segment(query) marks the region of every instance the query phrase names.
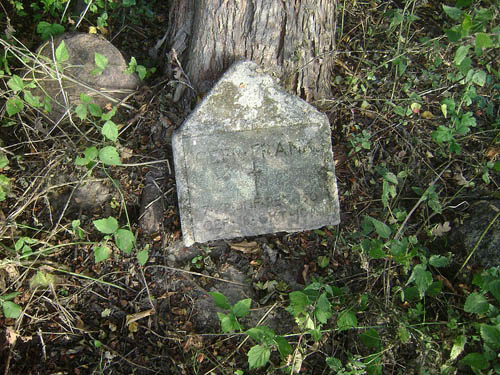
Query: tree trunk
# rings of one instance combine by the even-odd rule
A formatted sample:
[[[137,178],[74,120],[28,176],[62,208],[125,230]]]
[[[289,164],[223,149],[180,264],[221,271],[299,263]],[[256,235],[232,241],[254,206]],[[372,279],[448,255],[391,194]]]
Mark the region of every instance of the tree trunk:
[[[226,69],[235,61],[243,59],[251,60],[261,65],[265,70],[278,78],[285,89],[302,97],[309,102],[331,97],[331,76],[334,59],[336,6],[336,0],[175,0],[172,4],[169,35],[170,58],[175,62],[177,58],[189,80],[189,84],[200,94],[206,93]]]

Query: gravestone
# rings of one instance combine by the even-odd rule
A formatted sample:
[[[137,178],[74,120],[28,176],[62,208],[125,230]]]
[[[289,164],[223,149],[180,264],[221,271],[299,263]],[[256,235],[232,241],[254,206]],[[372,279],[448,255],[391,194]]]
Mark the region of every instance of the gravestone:
[[[280,87],[276,81],[253,62],[243,61],[234,64],[224,75],[174,134],[172,138],[178,198],[184,243],[188,247],[194,243],[279,232],[293,232],[318,228],[327,225],[339,224],[339,207],[329,122],[326,116],[298,97],[289,94]]]

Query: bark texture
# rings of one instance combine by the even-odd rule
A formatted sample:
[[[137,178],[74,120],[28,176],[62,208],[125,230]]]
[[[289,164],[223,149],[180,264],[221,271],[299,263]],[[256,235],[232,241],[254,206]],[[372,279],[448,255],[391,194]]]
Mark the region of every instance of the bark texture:
[[[331,96],[331,73],[334,59],[336,0],[176,0],[172,3],[169,37],[171,54],[175,51],[193,87],[200,93],[206,92],[227,68],[235,61],[243,59],[251,60],[259,64],[267,71],[279,78],[283,86],[290,92],[300,95],[309,102]]]

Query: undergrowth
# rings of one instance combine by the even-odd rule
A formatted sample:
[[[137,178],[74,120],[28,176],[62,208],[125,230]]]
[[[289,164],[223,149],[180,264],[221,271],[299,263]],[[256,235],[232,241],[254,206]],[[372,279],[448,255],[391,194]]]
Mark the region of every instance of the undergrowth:
[[[246,327],[244,321],[259,302],[247,298],[232,304],[222,293],[210,292],[217,307],[222,332],[210,346],[197,345],[195,359],[183,365],[188,373],[198,373],[205,358],[215,358],[205,373],[247,373],[402,374],[500,374],[500,267],[483,268],[469,264],[482,239],[466,253],[453,253],[448,238],[462,221],[462,202],[498,198],[500,99],[498,52],[500,45],[499,2],[462,0],[446,3],[407,1],[338,2],[337,64],[331,78],[335,97],[325,99],[325,110],[332,120],[342,210],[353,218],[344,224],[307,233],[315,242],[314,277],[300,290],[292,290],[280,279],[254,285],[270,295],[292,317],[294,325],[279,335],[263,321]],[[113,351],[105,345],[106,334],[87,331],[73,319],[64,302],[79,296],[87,287],[125,289],[120,278],[107,280],[100,272],[108,264],[109,274],[124,272],[126,280],[140,274],[145,281],[144,267],[150,259],[150,243],[139,242],[137,224],[129,213],[128,173],[143,164],[123,163],[132,156],[124,144],[130,124],[126,114],[133,106],[102,108],[82,93],[80,104],[70,108],[70,124],[42,124],[52,109],[50,97],[33,94],[40,83],[22,74],[31,61],[41,58],[21,42],[25,38],[15,21],[31,19],[39,42],[84,25],[88,32],[106,34],[124,19],[134,26],[144,17],[154,19],[154,2],[101,0],[87,1],[79,13],[72,14],[71,1],[46,0],[29,3],[11,0],[1,15],[3,53],[0,57],[1,102],[0,127],[0,304],[12,354],[16,341],[35,334],[37,301],[45,300],[61,317],[65,331],[80,331],[100,359],[92,371],[102,372]],[[77,185],[106,181],[115,192],[108,208],[98,213],[70,215],[69,201]],[[63,74],[68,52],[62,42],[55,48],[55,58],[42,61],[48,73]],[[130,59],[128,72],[148,81],[156,69],[137,56]],[[51,207],[49,196],[56,187],[71,187],[67,204],[57,210]],[[338,277],[340,258],[345,267],[355,262],[363,273]],[[153,308],[140,315],[127,315],[128,335],[135,333],[135,321],[153,314]],[[108,64],[106,57],[96,53],[94,75],[102,74]],[[229,340],[240,343],[231,355],[214,354]],[[189,263],[202,272],[206,256],[195,256]],[[60,280],[91,280],[91,284],[77,288]],[[56,180],[55,176],[64,172],[78,177],[69,182]],[[243,353],[248,364],[233,360],[235,353]],[[498,218],[498,214],[484,227],[484,235]],[[83,264],[66,260],[77,253]],[[127,259],[127,270],[113,270]],[[148,302],[155,300],[145,283]],[[188,338],[183,347],[196,346]]]

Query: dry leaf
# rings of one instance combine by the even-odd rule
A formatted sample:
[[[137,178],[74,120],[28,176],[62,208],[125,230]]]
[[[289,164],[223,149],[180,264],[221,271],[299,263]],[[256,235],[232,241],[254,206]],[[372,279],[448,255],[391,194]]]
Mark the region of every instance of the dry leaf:
[[[187,309],[183,308],[176,307],[172,307],[171,310],[174,315],[181,316],[186,316],[187,314]]]
[[[456,172],[453,178],[459,186],[468,185],[469,183],[464,177],[462,173],[460,172],[457,173]]]
[[[431,119],[435,116],[429,111],[424,111],[421,115],[422,118],[427,119]]]
[[[244,241],[239,243],[234,243],[230,245],[230,248],[234,250],[240,251],[246,254],[251,254],[259,252],[260,248],[257,242],[253,241],[250,242]]]
[[[186,352],[190,349],[194,348],[195,349],[201,349],[203,346],[203,340],[201,336],[197,335],[190,335],[186,341],[183,346],[184,351],[186,351]]]
[[[490,159],[490,161],[492,161],[496,159],[499,154],[500,156],[500,148],[494,147],[490,147],[487,151],[485,155],[486,158]]]
[[[436,236],[440,237],[441,236],[445,233],[450,231],[451,229],[451,227],[449,221],[445,221],[445,222],[441,224],[442,223],[437,224],[432,230],[432,233]]]
[[[127,315],[126,318],[126,325],[130,325],[138,320],[151,315],[155,313],[155,311],[154,309],[150,309],[148,310],[132,314]],[[133,332],[135,331],[130,331]]]
[[[18,335],[13,328],[14,327],[8,326],[7,326],[5,334],[6,334],[6,339],[9,344],[10,345],[14,345],[16,342]]]
[[[119,149],[121,157],[125,160],[128,159],[133,156],[133,150],[129,148],[122,146],[120,146]]]
[[[128,326],[129,331],[132,333],[136,333],[138,330],[139,326],[137,322],[131,322]]]

